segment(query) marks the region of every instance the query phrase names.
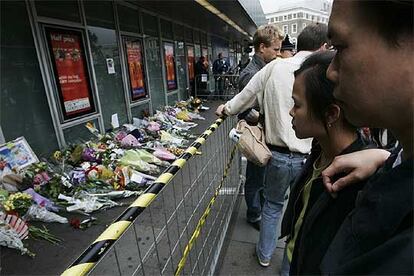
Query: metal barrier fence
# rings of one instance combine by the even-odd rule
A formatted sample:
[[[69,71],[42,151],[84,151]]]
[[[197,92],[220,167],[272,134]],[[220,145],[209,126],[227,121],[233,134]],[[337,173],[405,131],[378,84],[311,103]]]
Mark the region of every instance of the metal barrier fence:
[[[196,75],[194,83],[195,97],[208,97],[214,99],[220,98],[230,99],[236,95],[239,91],[238,86],[238,82],[239,74],[229,74],[211,75],[203,74],[201,75]],[[211,82],[207,81],[213,79],[214,81],[214,87],[210,86]]]
[[[240,155],[234,144],[228,137],[228,133],[235,124],[235,118],[228,118],[224,120],[219,119],[213,124],[156,180],[154,184],[165,182],[161,188],[156,192],[151,187],[132,204],[63,274],[68,275],[82,275],[88,273],[92,275],[209,275],[213,274],[227,229],[240,186]],[[133,220],[129,221],[134,215],[135,208],[141,206],[140,213]],[[117,223],[124,223],[123,219],[129,223],[118,228]],[[146,193],[152,195],[152,199],[145,198]],[[147,201],[147,205],[138,203]]]

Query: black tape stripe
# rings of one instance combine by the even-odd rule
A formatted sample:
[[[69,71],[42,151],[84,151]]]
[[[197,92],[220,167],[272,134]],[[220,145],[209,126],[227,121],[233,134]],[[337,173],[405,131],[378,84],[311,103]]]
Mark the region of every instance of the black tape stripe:
[[[116,241],[114,240],[107,240],[103,241],[100,241],[89,246],[82,254],[71,266],[71,267],[75,266],[79,264],[88,263],[96,263],[111,247],[111,245]]]
[[[127,221],[132,222],[136,217],[142,213],[145,209],[144,207],[130,207],[124,211],[113,223],[120,221]]]
[[[202,144],[198,142],[194,142],[190,145],[198,149],[200,147],[201,147]]]
[[[180,169],[181,168],[175,165],[171,165],[171,166],[167,168],[164,172],[165,173],[169,173],[173,175],[175,175]]]
[[[164,183],[156,182],[154,182],[149,188],[146,192],[147,193],[149,193],[158,194],[165,185]]]
[[[198,137],[206,139],[209,135],[205,133],[201,135]]]
[[[183,159],[187,161],[192,157],[192,154],[188,152],[185,152],[181,157],[180,155],[180,159]]]

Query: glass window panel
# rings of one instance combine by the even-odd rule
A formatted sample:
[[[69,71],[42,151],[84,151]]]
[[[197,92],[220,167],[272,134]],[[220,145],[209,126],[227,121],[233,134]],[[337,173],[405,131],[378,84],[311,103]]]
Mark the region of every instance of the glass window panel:
[[[63,130],[64,135],[65,139],[67,145],[74,144],[78,144],[95,138],[95,136],[85,127],[86,123],[84,124],[80,124]],[[91,121],[91,122],[99,131],[99,127],[98,122],[96,119]]]
[[[192,29],[188,28],[185,28],[185,36],[186,42],[188,42],[192,43],[193,41],[193,33]]]
[[[172,23],[169,21],[162,19],[161,20],[161,33],[163,38],[172,39],[173,39],[173,32]]]
[[[200,44],[200,35],[199,31],[194,30],[193,35],[194,43]]]
[[[84,6],[87,20],[87,24],[91,26],[96,26],[113,29],[115,25],[114,20],[114,16],[112,2],[104,1],[88,1],[84,2]]]
[[[152,104],[154,109],[158,109],[165,105],[165,96],[162,72],[162,67],[160,51],[160,45],[158,39],[150,37],[144,40],[145,46],[145,55],[148,73],[148,80],[150,91]]]
[[[195,44],[197,45],[194,45],[195,53],[195,59],[197,60],[201,55],[201,46],[199,44]]]
[[[144,32],[145,34],[150,35],[157,37],[158,35],[158,25],[157,18],[154,16],[150,15],[146,13],[142,13],[143,22]]]
[[[185,50],[185,46],[183,41],[177,41],[175,42],[176,48],[175,46],[176,52],[177,76],[178,77],[179,91],[180,99],[186,99],[188,98],[187,87],[187,74],[186,63]]]
[[[105,128],[107,129],[111,127],[111,116],[117,112],[120,124],[126,123],[128,121],[127,117],[125,97],[123,88],[119,52],[115,30],[98,27],[88,27],[94,66],[99,96]],[[109,72],[107,63],[111,61],[113,64],[114,72]]]
[[[20,136],[24,136],[38,157],[49,157],[52,152],[58,148],[57,140],[43,83],[35,47],[33,41],[33,37],[28,19],[26,15],[27,11],[24,1],[0,1],[1,18],[0,39],[0,70],[2,73],[0,75],[0,124],[6,141],[12,140]]]
[[[168,104],[172,106],[177,102],[178,102],[179,98],[178,100],[178,93],[174,93],[169,95],[168,96]]]
[[[173,26],[174,36],[176,40],[184,40],[184,30],[183,26],[177,24],[173,24]]]
[[[144,104],[136,106],[131,108],[132,116],[134,118],[141,118],[145,117],[149,115],[149,111],[150,109],[149,103],[145,104]]]
[[[201,43],[203,46],[207,46],[207,34],[205,33],[201,33]]]
[[[118,16],[120,24],[120,27],[121,31],[126,31],[130,32],[139,33],[141,32],[139,19],[139,15],[138,11],[128,7],[122,5],[118,5]]]
[[[81,22],[79,9],[77,0],[68,1],[35,1],[36,10],[38,15],[48,17],[70,21]]]
[[[86,17],[88,22],[93,22],[94,26],[89,26],[88,30],[96,78],[98,89],[98,93],[100,101],[105,129],[111,128],[111,118],[112,114],[118,114],[118,118],[121,125],[128,122],[126,107],[125,97],[121,72],[120,59],[116,33],[114,29],[114,23],[110,26],[107,24],[113,20],[113,13],[112,4],[109,2],[104,5],[110,11],[102,12],[99,10],[92,9],[92,6],[85,7]],[[113,64],[113,70],[110,70],[109,64]]]

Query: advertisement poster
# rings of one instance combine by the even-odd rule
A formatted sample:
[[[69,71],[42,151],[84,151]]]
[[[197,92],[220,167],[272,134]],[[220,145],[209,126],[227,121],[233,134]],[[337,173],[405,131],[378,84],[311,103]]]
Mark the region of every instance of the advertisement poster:
[[[176,73],[175,69],[174,50],[174,45],[171,43],[164,43],[165,63],[166,69],[167,85],[167,89],[169,90],[173,90],[177,89]]]
[[[86,63],[81,33],[76,31],[65,30],[47,29],[50,49],[53,54],[55,74],[58,81],[58,88],[60,93],[60,97],[65,119],[72,118],[81,115],[93,112],[94,110]]]
[[[187,48],[188,66],[189,80],[192,81],[194,80],[194,67],[195,63],[194,48],[192,46],[188,46]]]
[[[130,81],[131,89],[131,93],[132,101],[146,96],[146,92],[144,78],[144,72],[142,54],[142,49],[140,41],[126,41],[126,49]]]

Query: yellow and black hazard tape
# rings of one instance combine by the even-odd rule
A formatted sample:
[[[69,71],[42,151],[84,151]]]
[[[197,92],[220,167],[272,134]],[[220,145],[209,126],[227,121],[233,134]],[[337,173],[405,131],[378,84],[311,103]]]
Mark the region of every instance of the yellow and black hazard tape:
[[[227,177],[236,152],[237,147],[235,144],[231,152],[229,160],[225,168],[224,173],[221,179],[220,183],[216,189],[214,194],[206,208],[203,214],[198,222],[196,227],[189,241],[184,250],[183,255],[181,259],[178,264],[177,268],[175,272],[175,276],[180,275],[183,269],[189,254],[194,244],[195,240],[200,236],[201,230],[205,223],[206,219],[210,213],[212,207],[215,201],[219,194],[219,192],[223,185],[225,180]]]
[[[209,127],[186,149],[184,153],[167,168],[145,191],[89,246],[62,274],[63,276],[74,275],[86,275],[106,253],[111,247],[141,213],[145,210],[156,197],[166,184],[168,184],[177,173],[191,157],[195,155],[197,151],[205,142],[209,135],[210,135],[221,125],[225,118],[219,118]]]

